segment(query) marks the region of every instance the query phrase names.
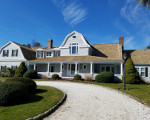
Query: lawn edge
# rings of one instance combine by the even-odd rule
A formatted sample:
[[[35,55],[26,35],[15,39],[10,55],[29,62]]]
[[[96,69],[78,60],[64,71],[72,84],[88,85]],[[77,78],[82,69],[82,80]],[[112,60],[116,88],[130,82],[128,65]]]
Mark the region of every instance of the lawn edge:
[[[50,115],[58,109],[65,101],[67,97],[67,95],[65,92],[64,95],[60,101],[58,103],[48,110],[32,118],[25,119],[28,120],[40,120]]]

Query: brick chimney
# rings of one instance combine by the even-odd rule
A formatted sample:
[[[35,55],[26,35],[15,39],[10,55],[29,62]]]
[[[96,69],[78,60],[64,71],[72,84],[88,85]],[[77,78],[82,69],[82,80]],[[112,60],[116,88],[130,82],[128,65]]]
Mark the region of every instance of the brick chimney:
[[[48,48],[52,48],[53,46],[53,40],[52,39],[48,39]]]
[[[119,44],[123,46],[124,46],[124,37],[119,37]]]

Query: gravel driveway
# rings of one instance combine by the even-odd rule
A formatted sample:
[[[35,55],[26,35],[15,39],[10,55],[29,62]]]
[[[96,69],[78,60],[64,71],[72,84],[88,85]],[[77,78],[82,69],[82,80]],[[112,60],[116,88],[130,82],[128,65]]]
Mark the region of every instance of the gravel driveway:
[[[67,93],[67,99],[65,103],[57,110],[51,115],[48,117],[44,119],[46,120],[150,120],[150,108],[131,98],[117,91],[103,87],[94,85],[76,83],[68,82],[47,82],[41,81],[43,82],[35,82],[39,85],[52,86],[57,88]]]

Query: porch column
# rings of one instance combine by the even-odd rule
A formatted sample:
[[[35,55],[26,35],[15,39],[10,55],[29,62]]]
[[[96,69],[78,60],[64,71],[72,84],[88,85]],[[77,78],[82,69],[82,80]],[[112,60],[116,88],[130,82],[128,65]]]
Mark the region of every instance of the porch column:
[[[76,61],[75,66],[75,74],[77,74],[78,73],[77,66],[78,63]]]
[[[47,73],[48,71],[49,73],[49,68],[50,64],[48,63]]]
[[[121,73],[119,74],[123,75],[123,63],[121,61],[120,68]]]
[[[61,61],[60,66],[60,77],[62,77],[62,67],[63,63]]]
[[[36,70],[36,62],[34,65],[34,70]]]
[[[91,62],[90,65],[90,74],[93,74],[93,62]]]

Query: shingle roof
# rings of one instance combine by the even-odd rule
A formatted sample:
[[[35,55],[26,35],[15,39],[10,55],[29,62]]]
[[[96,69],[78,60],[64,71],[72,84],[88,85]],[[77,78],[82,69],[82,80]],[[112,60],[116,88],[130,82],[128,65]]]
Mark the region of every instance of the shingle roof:
[[[123,46],[119,45],[119,43],[114,43],[116,44],[103,44],[91,45],[92,49],[94,50],[93,55],[94,56],[61,56],[57,57],[45,58],[41,58],[33,60],[31,61],[122,61],[122,47]]]
[[[19,44],[15,42],[12,42],[18,45],[20,47],[23,54],[24,55],[25,59],[30,60],[36,59],[36,52],[32,50],[32,49],[25,46]]]
[[[92,49],[94,50],[94,54],[92,55],[96,56],[103,57],[110,59],[118,59],[122,60],[122,46],[118,43],[112,43],[108,44],[99,44],[91,45]]]
[[[58,61],[60,62],[61,61],[118,61],[116,60],[121,61],[121,59],[106,58],[104,57],[90,56],[60,56],[58,57],[44,58],[39,58],[31,61],[55,61],[53,62]]]
[[[128,57],[131,57],[135,65],[136,64],[150,64],[150,50],[148,49],[144,50],[125,50],[126,54],[127,52]]]

